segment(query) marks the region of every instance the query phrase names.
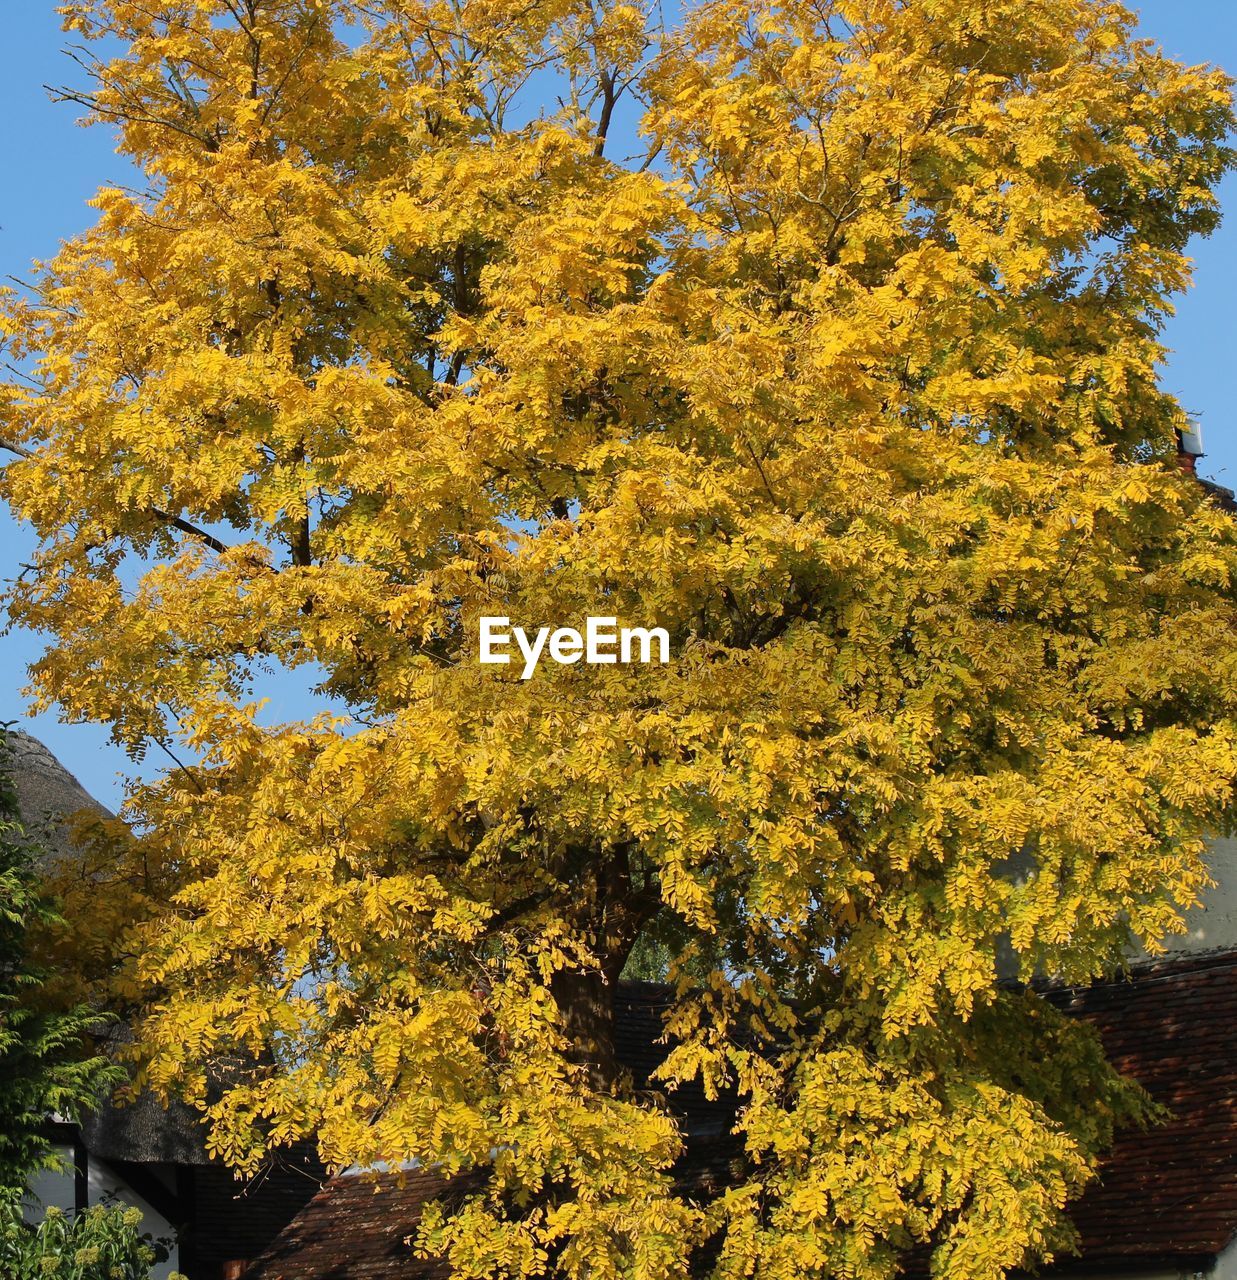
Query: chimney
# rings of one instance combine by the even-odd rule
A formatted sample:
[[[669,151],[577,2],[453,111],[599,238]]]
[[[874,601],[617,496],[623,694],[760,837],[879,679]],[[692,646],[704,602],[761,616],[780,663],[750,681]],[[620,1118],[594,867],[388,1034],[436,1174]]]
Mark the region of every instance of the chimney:
[[[1192,475],[1196,473],[1197,459],[1204,456],[1204,452],[1201,429],[1197,423],[1188,419],[1187,426],[1177,429],[1177,452],[1178,462],[1181,469]]]

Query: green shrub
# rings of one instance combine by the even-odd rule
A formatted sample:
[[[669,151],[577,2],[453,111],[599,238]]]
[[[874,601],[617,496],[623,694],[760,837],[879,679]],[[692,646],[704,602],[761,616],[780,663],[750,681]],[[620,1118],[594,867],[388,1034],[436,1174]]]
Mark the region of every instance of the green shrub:
[[[54,1207],[47,1209],[43,1220],[34,1226],[23,1221],[19,1201],[9,1196],[0,1212],[0,1275],[6,1280],[148,1280],[152,1267],[168,1258],[167,1244],[139,1231],[142,1215],[138,1209],[121,1205],[96,1205],[79,1214],[67,1214]],[[174,1273],[174,1280],[185,1280]]]

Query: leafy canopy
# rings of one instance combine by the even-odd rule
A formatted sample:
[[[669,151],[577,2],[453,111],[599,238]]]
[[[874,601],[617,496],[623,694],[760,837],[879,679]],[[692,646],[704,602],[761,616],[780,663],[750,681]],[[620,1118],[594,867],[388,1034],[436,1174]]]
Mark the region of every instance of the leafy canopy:
[[[888,1277],[918,1244],[954,1280],[997,1277],[1068,1242],[1059,1211],[1087,1178],[1115,1120],[1138,1109],[1085,1033],[1027,992],[996,987],[997,960],[1079,981],[1108,969],[1133,938],[1155,946],[1205,883],[1204,838],[1221,825],[1234,774],[1234,524],[1172,461],[1181,408],[1156,385],[1159,327],[1188,278],[1187,240],[1212,228],[1232,115],[1226,79],[1136,41],[1128,11],[1098,0],[707,0],[663,32],[636,5],[608,0],[78,0],[63,8],[74,35],[112,38],[77,100],[114,126],[146,187],[100,191],[97,223],[42,268],[32,295],[9,298],[6,331],[35,381],[6,388],[4,492],[43,539],[37,562],[9,594],[14,618],[50,636],[33,685],[72,716],[107,722],[131,749],[179,738],[193,762],[132,793],[133,858],[151,886],[117,954],[116,988],[140,1007],[137,1046],[146,1082],[206,1107],[217,1153],[243,1166],[309,1133],[332,1163],[413,1157],[486,1173],[475,1196],[428,1219],[420,1246],[448,1251],[459,1275],[610,1277]],[[672,632],[667,667],[478,667],[477,617],[501,613],[531,628],[595,614]],[[613,996],[630,957],[664,957],[676,993],[659,1093],[632,1088],[613,1052]],[[684,1138],[672,1087],[693,1079],[737,1097],[736,1166],[712,1200],[674,1177]],[[347,713],[278,724],[254,702],[264,669],[298,671]],[[207,1089],[218,1058],[251,1063]]]

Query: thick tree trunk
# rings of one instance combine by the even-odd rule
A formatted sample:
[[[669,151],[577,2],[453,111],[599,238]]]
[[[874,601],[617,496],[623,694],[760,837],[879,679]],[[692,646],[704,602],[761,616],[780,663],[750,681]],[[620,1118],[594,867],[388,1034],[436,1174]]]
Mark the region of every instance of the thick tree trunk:
[[[638,891],[633,889],[628,848],[620,845],[598,861],[596,876],[589,889],[582,892],[571,914],[577,918],[581,938],[586,941],[599,963],[586,968],[561,970],[552,977],[551,990],[560,1011],[563,1027],[571,1043],[571,1058],[586,1068],[596,1088],[611,1092],[620,1082],[623,1068],[617,1057],[614,1030],[614,1012],[619,978],[637,938],[660,904],[660,894],[649,884]]]
[[[617,1058],[614,1034],[614,1012],[617,981],[607,981],[606,975],[597,970],[560,970],[552,979],[551,990],[560,1010],[565,1031],[571,1041],[570,1058],[586,1069],[595,1088],[609,1092],[618,1083],[621,1068]]]

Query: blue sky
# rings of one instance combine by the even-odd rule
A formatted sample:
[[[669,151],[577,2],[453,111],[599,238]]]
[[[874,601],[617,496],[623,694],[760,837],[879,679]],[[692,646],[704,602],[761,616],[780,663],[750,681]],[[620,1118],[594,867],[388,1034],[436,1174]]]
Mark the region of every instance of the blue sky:
[[[108,130],[76,126],[77,108],[49,101],[43,84],[81,83],[82,73],[63,52],[67,43],[54,11],[56,0],[10,0],[2,20],[3,50],[0,54],[0,118],[8,123],[0,135],[0,171],[7,177],[0,195],[0,276],[24,276],[32,259],[53,255],[59,241],[90,225],[92,213],[85,203],[99,186],[127,179],[126,163],[115,155]],[[1202,419],[1208,455],[1203,470],[1231,487],[1237,487],[1237,425],[1230,420],[1237,383],[1234,306],[1237,295],[1237,175],[1230,175],[1222,194],[1229,221],[1211,240],[1194,245],[1198,283],[1181,303],[1165,337],[1173,352],[1163,374],[1164,384]],[[123,776],[163,768],[156,752],[139,768],[109,743],[106,727],[60,724],[54,713],[28,718],[20,692],[26,664],[39,654],[39,637],[14,631],[0,638],[0,720],[15,721],[44,740],[99,798],[114,806],[121,799]],[[1149,0],[1133,6],[1141,16],[1143,31],[1180,60],[1218,64],[1237,75],[1237,8],[1231,0]],[[0,507],[0,578],[7,578],[32,544],[31,536]],[[286,680],[273,685],[272,715],[280,720],[305,714],[310,703],[297,681]]]

